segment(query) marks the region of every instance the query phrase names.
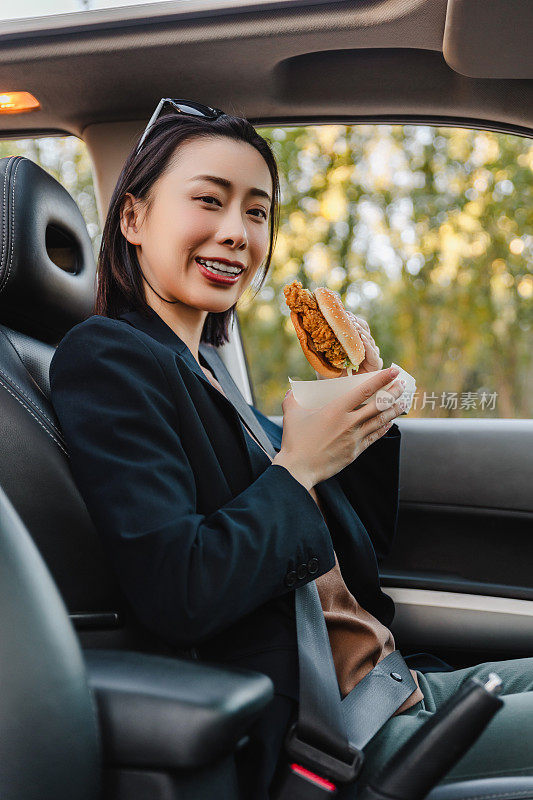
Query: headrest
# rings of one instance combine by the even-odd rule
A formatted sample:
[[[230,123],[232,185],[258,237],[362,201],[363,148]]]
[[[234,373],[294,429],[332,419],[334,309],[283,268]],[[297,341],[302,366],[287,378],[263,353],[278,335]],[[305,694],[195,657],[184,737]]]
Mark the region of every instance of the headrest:
[[[0,323],[47,343],[57,345],[68,330],[92,314],[96,295],[96,267],[91,241],[82,215],[71,195],[49,174],[29,159],[17,155],[0,159]]]

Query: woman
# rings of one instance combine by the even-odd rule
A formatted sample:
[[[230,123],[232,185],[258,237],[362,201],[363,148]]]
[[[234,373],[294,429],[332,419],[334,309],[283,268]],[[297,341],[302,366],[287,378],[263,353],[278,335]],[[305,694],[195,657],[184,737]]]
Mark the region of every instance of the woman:
[[[277,453],[273,461],[244,426],[201,353],[203,347],[225,343],[237,301],[250,285],[263,285],[270,264],[279,213],[279,180],[273,153],[248,121],[196,104],[161,101],[140,141],[126,161],[110,203],[99,256],[96,313],[72,329],[59,344],[50,368],[51,396],[70,452],[72,473],[110,555],[122,587],[140,621],[170,646],[189,649],[198,657],[264,671],[274,682],[276,696],[253,730],[249,746],[239,754],[243,797],[266,798],[275,772],[283,762],[283,736],[298,707],[298,663],[293,590],[316,579],[331,641],[339,684],[344,695],[395,646],[389,630],[394,604],[380,589],[377,561],[390,548],[397,517],[400,431],[392,421],[402,410],[397,403],[380,413],[374,401],[360,405],[395,376],[389,369],[376,374],[362,387],[314,412],[302,410],[289,392],[283,402],[283,431],[254,408]],[[466,671],[426,676],[414,673],[421,685],[369,745],[368,771],[394,750],[453,690]],[[460,774],[489,773],[493,755],[473,747]],[[382,362],[366,322],[360,319],[367,356],[360,370],[381,370]],[[507,662],[516,678],[509,691],[529,691],[530,662]],[[531,758],[509,756],[497,769],[532,768]],[[396,382],[392,394],[397,398],[404,388]]]

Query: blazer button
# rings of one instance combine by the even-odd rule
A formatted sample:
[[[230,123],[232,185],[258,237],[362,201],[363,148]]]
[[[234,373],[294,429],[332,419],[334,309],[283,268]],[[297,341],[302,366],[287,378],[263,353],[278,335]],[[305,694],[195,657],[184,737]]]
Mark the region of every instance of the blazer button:
[[[307,563],[302,563],[304,564],[299,565],[297,572],[297,576],[299,580],[300,580],[304,579],[307,575],[308,571]]]
[[[295,584],[297,579],[297,575],[296,571],[292,570],[286,574],[284,582],[285,582],[285,584],[288,588],[292,588]]]
[[[315,574],[318,570],[318,560],[316,557],[312,557],[307,563],[307,567],[309,574]]]

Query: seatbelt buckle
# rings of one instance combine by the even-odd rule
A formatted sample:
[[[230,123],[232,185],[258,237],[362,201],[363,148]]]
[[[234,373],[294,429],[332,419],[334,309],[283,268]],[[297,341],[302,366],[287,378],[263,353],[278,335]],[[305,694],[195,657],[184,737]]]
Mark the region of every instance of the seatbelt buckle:
[[[300,766],[334,783],[345,784],[353,783],[357,778],[364,762],[364,752],[350,745],[349,750],[351,756],[349,761],[342,760],[309,744],[298,737],[297,732],[297,720],[290,727],[285,740],[285,748],[290,760]]]

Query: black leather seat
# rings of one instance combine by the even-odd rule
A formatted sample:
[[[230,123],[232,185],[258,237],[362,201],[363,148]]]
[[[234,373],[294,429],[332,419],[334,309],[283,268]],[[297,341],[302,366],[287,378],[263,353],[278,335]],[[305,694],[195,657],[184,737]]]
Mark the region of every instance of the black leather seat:
[[[95,267],[91,244],[83,218],[71,196],[52,177],[25,157],[0,158],[1,201],[0,216],[0,395],[2,399],[0,519],[0,793],[1,800],[90,800],[99,796],[101,768],[106,767],[106,797],[142,800],[214,797],[234,799],[236,788],[229,755],[272,696],[271,681],[260,674],[147,655],[146,650],[164,654],[167,650],[134,620],[109,568],[100,542],[71,476],[64,441],[49,398],[48,370],[55,347],[69,328],[91,315],[95,293]],[[448,800],[533,798],[533,777],[443,785],[430,794],[431,800]],[[85,663],[67,609],[83,645],[99,648],[86,653]],[[101,755],[95,707],[104,746]],[[43,557],[59,589],[59,595],[38,551]]]
[[[70,474],[66,449],[56,416],[50,402],[49,367],[56,345],[70,328],[91,314],[94,300],[96,270],[91,243],[83,218],[72,197],[58,182],[30,160],[18,156],[0,159],[2,245],[0,252],[0,388],[2,399],[2,425],[0,429],[0,457],[2,461],[2,486],[34,539],[60,589],[70,613],[86,614],[118,612],[121,602],[95,530]]]

